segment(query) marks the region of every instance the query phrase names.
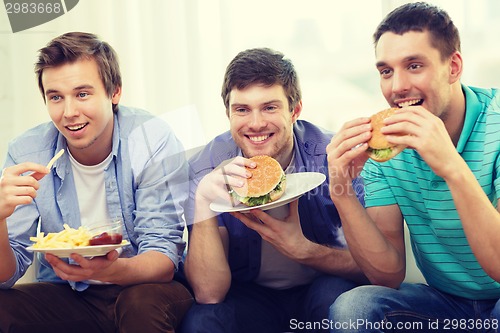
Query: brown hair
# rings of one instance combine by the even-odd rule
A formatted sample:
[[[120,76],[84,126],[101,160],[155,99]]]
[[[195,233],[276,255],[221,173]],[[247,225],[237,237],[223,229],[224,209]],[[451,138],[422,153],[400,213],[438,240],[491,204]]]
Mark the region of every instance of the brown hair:
[[[445,59],[450,56],[456,51],[460,51],[461,46],[459,32],[447,12],[433,5],[424,2],[406,3],[395,9],[387,15],[377,28],[373,36],[375,46],[383,33],[390,32],[401,35],[409,31],[429,31],[431,35],[431,40],[432,46],[439,50],[441,54],[441,58]]]
[[[70,32],[55,38],[48,43],[44,48],[40,49],[35,67],[35,72],[37,76],[39,88],[45,101],[46,101],[45,92],[42,82],[43,69],[55,67],[68,63],[72,63],[82,59],[92,59],[96,61],[98,68],[99,74],[107,94],[111,99],[117,88],[122,86],[120,70],[117,55],[113,48],[107,43],[100,40],[95,34],[80,32]],[[113,104],[113,111],[117,112],[117,105]]]
[[[224,78],[221,95],[228,115],[230,93],[233,88],[242,89],[254,84],[261,84],[267,86],[278,84],[283,87],[292,111],[301,99],[301,92],[297,74],[291,61],[285,58],[282,53],[266,48],[253,48],[241,52],[228,64]]]

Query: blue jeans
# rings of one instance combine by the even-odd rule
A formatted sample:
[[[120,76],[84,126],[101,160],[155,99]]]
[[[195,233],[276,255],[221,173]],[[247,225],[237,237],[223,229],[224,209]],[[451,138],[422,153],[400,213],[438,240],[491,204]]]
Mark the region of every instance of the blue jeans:
[[[328,326],[320,328],[321,322],[328,323],[328,308],[340,294],[357,286],[357,283],[334,276],[322,276],[314,280],[312,284],[284,290],[276,290],[260,286],[254,283],[247,283],[234,281],[224,301],[217,304],[194,304],[184,318],[178,332],[185,333],[270,333],[293,332],[328,332]]]
[[[444,293],[423,284],[402,284],[399,290],[380,286],[362,286],[354,289],[340,296],[330,308],[330,332],[434,332],[498,332],[500,323],[500,301],[496,299],[474,301]]]

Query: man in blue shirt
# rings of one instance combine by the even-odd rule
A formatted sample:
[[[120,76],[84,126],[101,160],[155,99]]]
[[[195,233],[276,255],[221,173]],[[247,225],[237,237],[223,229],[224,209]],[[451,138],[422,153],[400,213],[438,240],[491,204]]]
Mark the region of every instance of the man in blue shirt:
[[[0,183],[0,332],[173,332],[192,302],[188,289],[172,279],[185,245],[182,239],[184,224],[183,207],[187,198],[187,167],[182,146],[169,127],[145,111],[118,105],[121,95],[121,78],[117,57],[112,47],[92,34],[75,32],[57,37],[40,51],[35,69],[40,89],[52,121],[33,128],[11,142]],[[63,223],[73,228],[112,218],[123,221],[123,238],[131,244],[118,251],[112,251],[104,256],[88,258],[72,253],[68,261],[49,254],[40,257],[38,280],[46,283],[15,284],[33,262],[33,253],[26,250],[38,229],[46,234],[63,230]],[[50,170],[44,166],[61,148],[66,151]]]
[[[301,95],[297,75],[291,62],[281,54],[272,50],[259,48],[242,51],[231,62],[226,71],[222,92],[231,131],[219,135],[190,160],[190,177],[192,183],[186,216],[190,229],[185,271],[188,280],[194,292],[196,303],[187,314],[181,328],[181,332],[226,332],[230,333],[249,332],[280,332],[305,328],[309,331],[324,331],[323,323],[327,320],[329,302],[345,291],[357,285],[364,278],[346,247],[339,216],[329,196],[328,181],[288,205],[265,211],[255,209],[246,214],[236,213],[223,213],[217,216],[210,209],[209,204],[221,197],[230,202],[227,186],[242,186],[234,176],[247,177],[251,174],[243,166],[253,167],[250,156],[269,155],[276,159],[286,173],[308,172],[321,172],[327,176],[327,162],[325,149],[333,134],[307,122],[298,120],[302,107]],[[357,179],[353,184],[358,199],[362,202],[363,186]]]
[[[393,331],[424,332],[462,331],[473,332],[498,332],[500,316],[500,139],[500,95],[497,89],[484,89],[466,86],[461,83],[463,64],[458,30],[446,12],[435,6],[422,2],[403,5],[387,15],[375,33],[376,66],[380,74],[382,92],[391,107],[401,107],[393,116],[387,119],[381,131],[391,143],[409,147],[388,162],[378,163],[366,158],[367,141],[371,136],[369,118],[362,118],[346,123],[328,147],[330,166],[339,176],[331,180],[338,187],[345,187],[344,194],[333,197],[344,223],[346,238],[352,253],[374,286],[364,286],[348,292],[339,298],[331,308],[332,332],[372,332]],[[404,219],[407,224],[417,264],[428,284],[402,284],[405,274]],[[366,210],[347,194],[350,178],[364,165],[362,174],[366,187]]]

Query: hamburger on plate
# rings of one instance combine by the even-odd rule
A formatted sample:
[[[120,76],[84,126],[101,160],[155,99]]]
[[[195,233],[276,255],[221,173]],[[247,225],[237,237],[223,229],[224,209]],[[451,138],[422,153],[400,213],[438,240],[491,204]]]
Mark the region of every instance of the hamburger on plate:
[[[272,157],[264,155],[260,155],[249,158],[256,163],[256,168],[247,168],[253,175],[249,178],[242,179],[246,182],[242,187],[233,187],[232,196],[237,200],[245,205],[250,207],[257,206],[272,202],[278,200],[283,194],[286,188],[286,176],[280,164]]]
[[[386,140],[385,135],[380,132],[380,130],[384,125],[383,120],[393,115],[398,108],[390,108],[379,112],[375,114],[370,118],[372,126],[372,135],[371,139],[367,142],[369,147],[367,151],[370,158],[376,161],[380,162],[384,162],[389,160],[394,157],[407,147],[403,145],[395,145],[390,143]]]

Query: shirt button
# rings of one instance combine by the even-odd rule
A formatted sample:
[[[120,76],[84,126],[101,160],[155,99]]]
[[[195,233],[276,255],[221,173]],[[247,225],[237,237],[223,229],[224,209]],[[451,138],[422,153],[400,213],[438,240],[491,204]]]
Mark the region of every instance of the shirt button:
[[[431,183],[431,187],[435,189],[439,187],[439,183],[436,181],[432,181]]]

